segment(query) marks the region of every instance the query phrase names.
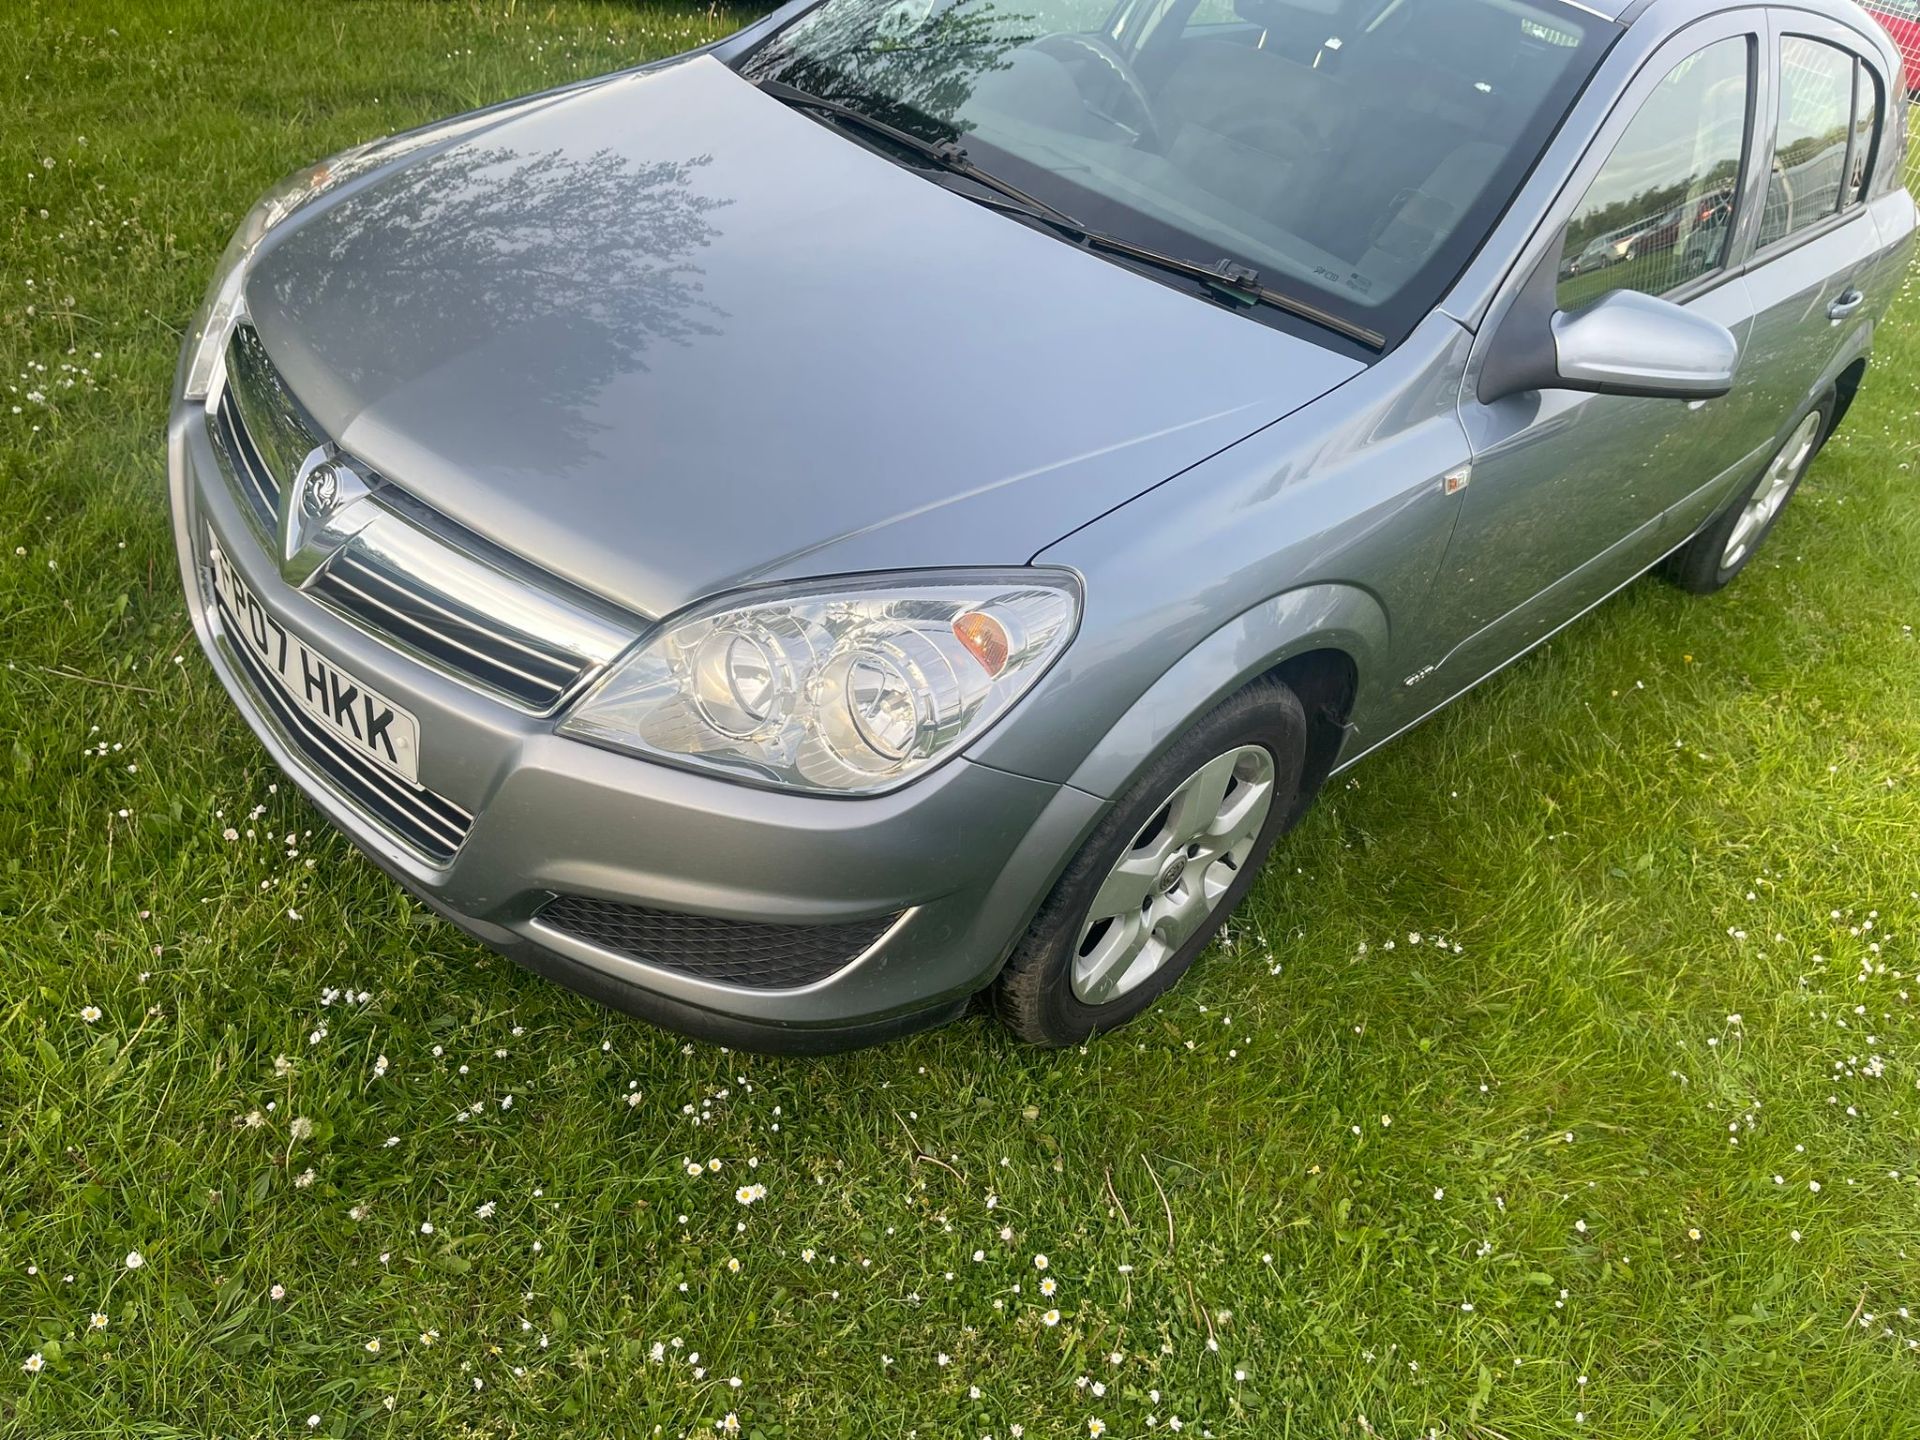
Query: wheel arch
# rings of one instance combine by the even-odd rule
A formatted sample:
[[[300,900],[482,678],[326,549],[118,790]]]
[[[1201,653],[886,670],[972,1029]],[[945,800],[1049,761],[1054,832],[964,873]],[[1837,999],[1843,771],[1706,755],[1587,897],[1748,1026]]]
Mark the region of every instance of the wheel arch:
[[[1300,699],[1309,721],[1308,754],[1294,817],[1308,804],[1337,761],[1363,678],[1374,672],[1387,653],[1388,620],[1376,597],[1358,586],[1332,583],[1302,587],[1267,599],[1219,627],[1160,676],[1108,732],[1069,778],[1069,784],[1104,797],[1116,796],[1202,714],[1250,682],[1269,675],[1284,680]]]
[[[1836,378],[1833,384],[1835,403],[1834,413],[1828,427],[1828,436],[1837,431],[1857,395],[1868,368],[1869,357],[1863,353],[1846,366]]]
[[[1294,654],[1266,672],[1286,683],[1300,699],[1309,726],[1308,743],[1299,789],[1287,824],[1290,828],[1310,805],[1335,766],[1348,734],[1348,721],[1358,692],[1359,670],[1352,656],[1338,647],[1325,647]]]

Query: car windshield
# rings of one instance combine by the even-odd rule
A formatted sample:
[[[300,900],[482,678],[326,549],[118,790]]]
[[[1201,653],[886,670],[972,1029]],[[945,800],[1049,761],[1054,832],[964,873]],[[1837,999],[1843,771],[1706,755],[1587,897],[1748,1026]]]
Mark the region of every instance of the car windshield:
[[[1224,259],[1257,272],[1259,283],[1394,342],[1431,308],[1503,210],[1615,32],[1610,23],[1553,0],[1107,0],[824,0],[737,62],[750,81],[780,81],[931,141],[959,139],[970,161],[1095,230],[1209,266]]]

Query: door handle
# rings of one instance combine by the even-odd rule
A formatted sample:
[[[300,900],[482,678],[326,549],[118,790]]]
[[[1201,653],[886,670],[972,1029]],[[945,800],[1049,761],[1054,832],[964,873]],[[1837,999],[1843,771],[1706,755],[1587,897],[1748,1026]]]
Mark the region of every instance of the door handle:
[[[1860,289],[1850,287],[1830,303],[1826,310],[1830,319],[1836,321],[1843,320],[1858,311],[1865,302],[1866,297]]]

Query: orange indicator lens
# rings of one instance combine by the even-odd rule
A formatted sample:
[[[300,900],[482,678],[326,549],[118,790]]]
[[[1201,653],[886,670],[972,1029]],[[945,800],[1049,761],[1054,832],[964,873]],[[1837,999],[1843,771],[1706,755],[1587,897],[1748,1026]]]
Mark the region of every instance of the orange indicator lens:
[[[982,666],[990,677],[996,677],[1006,666],[1009,656],[1009,639],[1006,631],[999,621],[981,612],[969,611],[956,618],[952,625],[952,633]]]

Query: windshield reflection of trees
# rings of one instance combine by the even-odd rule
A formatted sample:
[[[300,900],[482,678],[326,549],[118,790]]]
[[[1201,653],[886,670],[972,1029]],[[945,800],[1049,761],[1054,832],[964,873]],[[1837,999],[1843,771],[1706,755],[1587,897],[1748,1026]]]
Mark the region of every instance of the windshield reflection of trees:
[[[711,156],[642,162],[608,149],[586,154],[463,146],[407,167],[340,202],[334,215],[289,237],[294,263],[275,268],[273,298],[302,329],[320,359],[360,392],[404,384],[518,330],[528,337],[540,363],[523,366],[525,405],[566,417],[569,436],[546,435],[541,443],[586,446],[593,428],[583,412],[610,378],[644,366],[644,351],[655,342],[684,344],[717,332],[727,313],[702,294],[702,270],[693,258],[719,234],[713,216],[732,201],[700,192],[694,184]]]
[[[820,96],[849,103],[908,132],[945,139],[969,127],[961,112],[983,76],[1009,67],[1009,53],[1051,32],[1036,16],[1012,12],[996,0],[936,0],[930,5],[828,4],[784,30],[739,67],[750,80],[779,80]]]

